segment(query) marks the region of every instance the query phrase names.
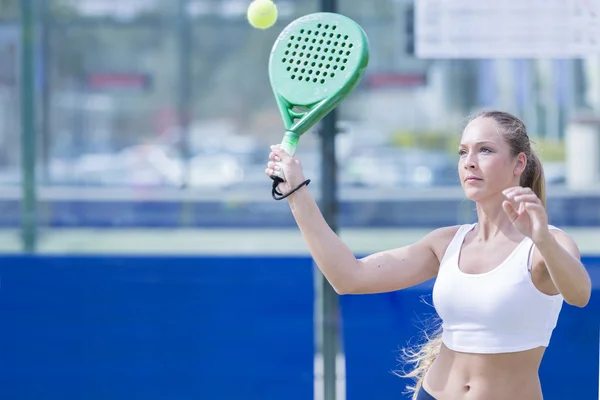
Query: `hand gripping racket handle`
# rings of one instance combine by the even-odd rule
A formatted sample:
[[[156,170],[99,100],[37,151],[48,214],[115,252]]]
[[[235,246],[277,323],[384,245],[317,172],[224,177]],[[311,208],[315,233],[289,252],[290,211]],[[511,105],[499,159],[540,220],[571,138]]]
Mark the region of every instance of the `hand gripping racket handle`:
[[[299,138],[299,136],[295,133],[287,131],[283,138],[280,146],[285,152],[291,156],[294,156],[295,154]],[[270,177],[275,181],[282,182],[286,180],[282,169],[278,171],[274,171],[274,174]]]
[[[310,179],[306,180],[288,193],[286,194],[281,193],[278,189],[279,183],[284,182],[285,179],[282,168],[278,171],[274,171],[274,174],[270,176],[273,180],[272,193],[272,197],[276,200],[281,200],[286,198],[301,188],[301,187],[310,183]],[[299,138],[298,134],[288,131],[284,136],[281,143],[281,147],[285,152],[291,156],[294,156]]]

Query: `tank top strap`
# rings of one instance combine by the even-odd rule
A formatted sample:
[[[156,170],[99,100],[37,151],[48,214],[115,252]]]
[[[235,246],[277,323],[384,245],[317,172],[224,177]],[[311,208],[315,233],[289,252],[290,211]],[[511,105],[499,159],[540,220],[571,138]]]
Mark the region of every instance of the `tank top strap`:
[[[549,224],[548,226],[549,230],[557,230],[563,232],[563,230],[553,225]]]
[[[507,261],[514,266],[518,267],[519,274],[523,274],[528,275],[530,274],[534,246],[533,242],[530,238],[526,237],[518,244],[513,253]]]
[[[522,254],[526,254],[525,263],[526,267],[525,271],[527,275],[530,275],[533,264],[533,254],[535,247],[534,242],[528,237],[524,239],[524,243],[521,250]],[[557,230],[562,232],[562,229],[552,225],[548,225],[550,230]],[[523,257],[525,256],[520,256]]]
[[[447,262],[454,257],[458,256],[462,247],[465,237],[473,228],[476,224],[465,224],[460,226],[447,248],[440,264],[440,268]]]

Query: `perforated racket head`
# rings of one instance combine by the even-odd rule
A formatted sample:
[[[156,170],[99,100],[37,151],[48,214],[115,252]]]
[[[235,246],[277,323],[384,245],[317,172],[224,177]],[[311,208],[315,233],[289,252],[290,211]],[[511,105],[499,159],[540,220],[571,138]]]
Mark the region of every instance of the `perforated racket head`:
[[[269,62],[269,78],[287,131],[301,135],[327,114],[354,89],[362,77],[369,61],[369,48],[367,36],[359,25],[348,17],[334,13],[315,13],[300,18],[292,22],[281,32],[272,49]]]

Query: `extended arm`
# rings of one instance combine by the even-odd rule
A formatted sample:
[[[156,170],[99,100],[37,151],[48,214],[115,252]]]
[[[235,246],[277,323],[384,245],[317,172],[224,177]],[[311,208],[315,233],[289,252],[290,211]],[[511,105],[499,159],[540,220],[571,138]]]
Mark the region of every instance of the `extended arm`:
[[[432,232],[419,241],[411,245],[396,249],[377,253],[358,260],[350,249],[327,224],[308,188],[303,186],[287,198],[294,217],[302,235],[315,262],[334,289],[341,294],[377,293],[398,290],[423,282],[436,276],[441,252],[449,243],[457,227],[442,228]],[[305,180],[299,160],[289,155],[278,146],[271,146],[272,151],[265,175],[270,176],[277,171],[283,171],[286,180],[278,185],[282,193],[288,193]]]
[[[447,242],[453,228],[444,228],[434,231],[414,244],[392,250],[376,253],[361,259],[357,259],[346,244],[329,228],[316,203],[305,186],[288,198],[293,215],[314,260],[327,279],[339,294],[377,293],[398,290],[418,284],[436,276],[439,265],[439,259],[434,250],[436,244]]]

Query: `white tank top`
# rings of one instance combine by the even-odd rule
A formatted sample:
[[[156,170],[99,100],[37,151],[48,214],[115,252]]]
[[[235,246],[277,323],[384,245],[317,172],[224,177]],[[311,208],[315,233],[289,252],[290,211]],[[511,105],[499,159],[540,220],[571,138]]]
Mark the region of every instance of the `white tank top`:
[[[499,353],[523,351],[541,346],[547,347],[562,307],[563,299],[561,295],[547,295],[539,291],[532,282],[530,272],[533,243],[530,238],[525,238],[501,264],[489,272],[478,274],[468,274],[461,271],[458,265],[459,254],[466,234],[472,230],[476,224],[469,224],[460,227],[444,254],[433,290],[433,303],[437,313],[442,321],[442,341],[448,348],[455,351],[473,353]],[[485,254],[480,259],[485,263]]]

